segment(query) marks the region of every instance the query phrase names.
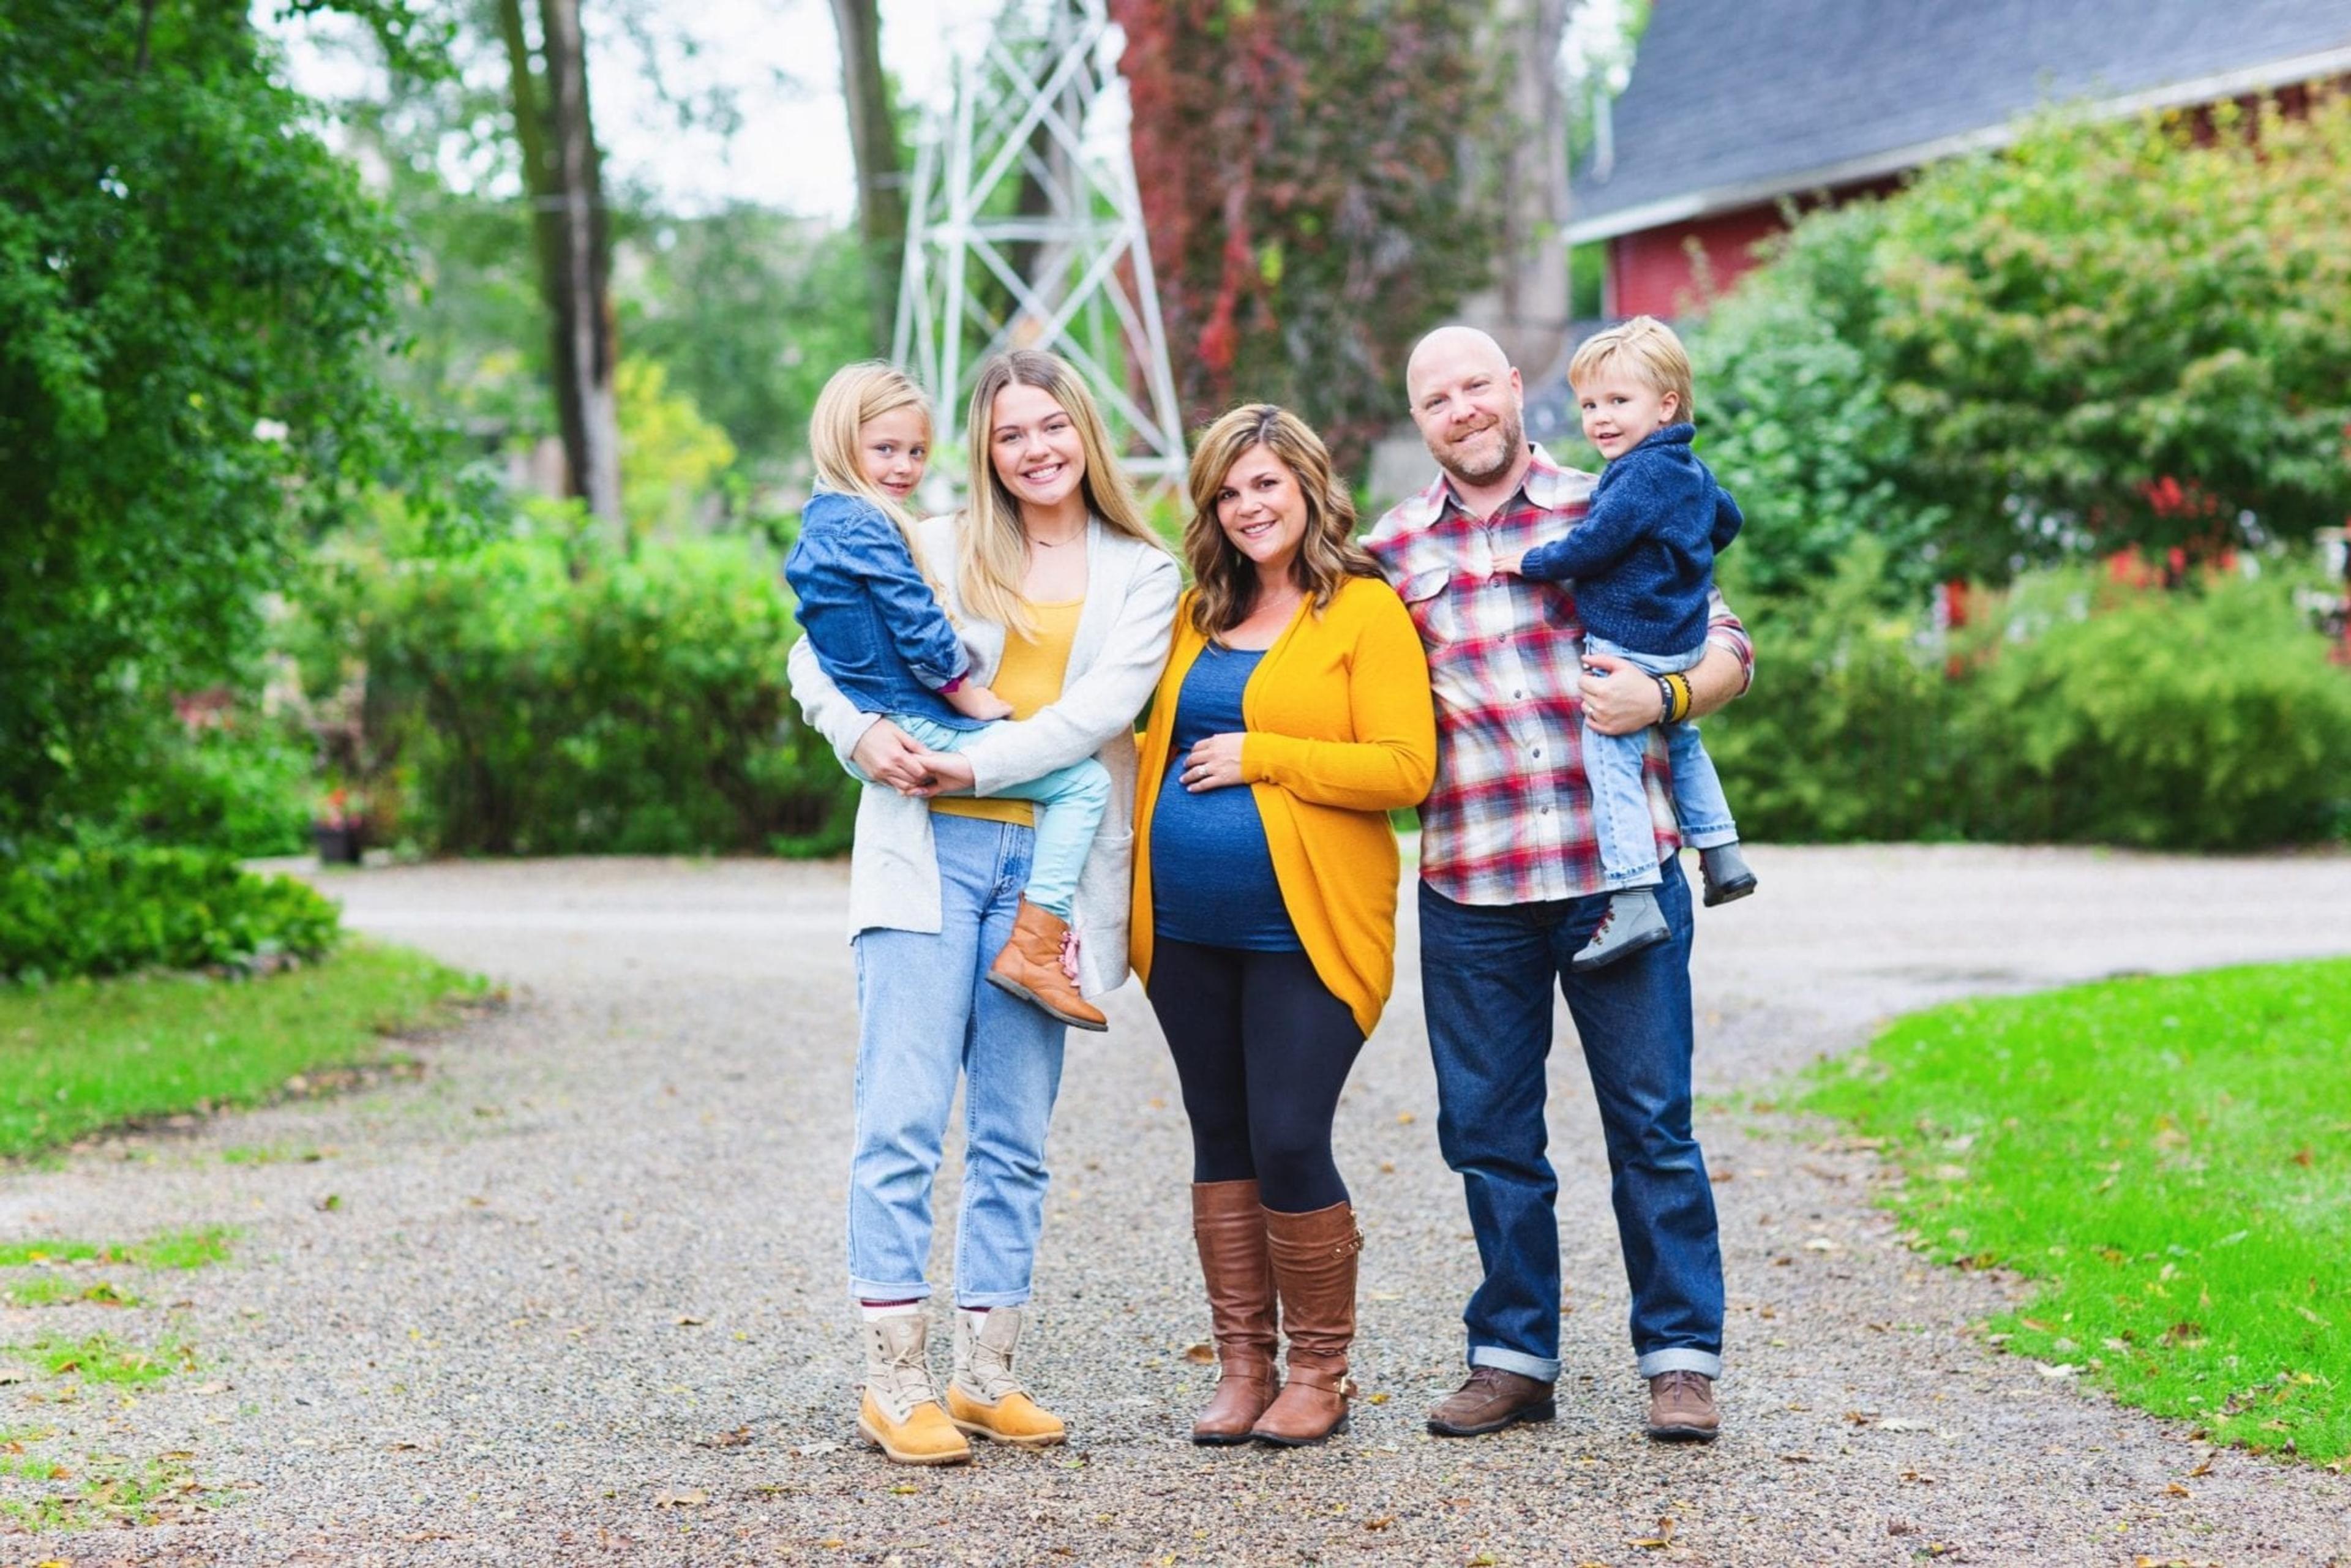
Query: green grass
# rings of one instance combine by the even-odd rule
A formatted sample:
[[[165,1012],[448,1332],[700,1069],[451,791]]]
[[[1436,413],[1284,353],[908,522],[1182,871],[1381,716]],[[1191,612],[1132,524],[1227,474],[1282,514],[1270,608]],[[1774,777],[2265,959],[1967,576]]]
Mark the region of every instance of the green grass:
[[[86,1282],[45,1274],[23,1281],[0,1282],[0,1301],[16,1308],[88,1302],[127,1307],[141,1305],[141,1299],[107,1281]]]
[[[1908,1177],[1895,1204],[1916,1239],[1941,1261],[2011,1270],[2041,1285],[2036,1299],[1990,1325],[2010,1350],[2073,1367],[2126,1403],[2196,1422],[2215,1439],[2340,1465],[2351,1452],[2351,961],[2335,960],[2095,984],[2036,997],[1959,1003],[1902,1019],[1858,1056],[1817,1069],[1802,1103],[1877,1137]]]
[[[192,1110],[257,1103],[281,1092],[295,1075],[382,1060],[382,1033],[444,1026],[455,1017],[454,1003],[483,995],[483,982],[401,949],[354,943],[318,964],[249,980],[215,980],[170,975],[68,982],[37,989],[0,990],[0,1157],[37,1155],[110,1126]]]
[[[74,1341],[57,1335],[43,1335],[27,1343],[5,1346],[11,1355],[37,1366],[54,1376],[74,1375],[86,1383],[133,1385],[153,1383],[196,1367],[193,1347],[170,1335],[150,1348],[131,1344],[103,1333]]]
[[[237,1232],[232,1228],[215,1227],[163,1233],[139,1243],[98,1243],[54,1239],[0,1243],[0,1268],[89,1261],[122,1264],[154,1270],[192,1270],[224,1260]]]
[[[108,1457],[95,1458],[78,1470],[70,1466],[42,1460],[0,1460],[0,1473],[38,1481],[68,1484],[72,1490],[26,1500],[0,1498],[0,1518],[30,1533],[82,1531],[109,1526],[153,1523],[161,1516],[157,1504],[199,1491],[183,1455],[174,1455],[141,1461]]]

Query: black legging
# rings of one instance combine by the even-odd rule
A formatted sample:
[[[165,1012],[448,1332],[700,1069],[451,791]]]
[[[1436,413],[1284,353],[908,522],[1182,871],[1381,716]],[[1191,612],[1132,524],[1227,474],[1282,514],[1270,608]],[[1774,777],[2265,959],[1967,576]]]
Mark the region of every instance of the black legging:
[[[1339,1093],[1364,1040],[1350,1009],[1322,984],[1303,953],[1244,951],[1163,939],[1155,945],[1147,994],[1172,1050],[1194,1138],[1196,1182],[1258,1179],[1263,1207],[1284,1213],[1311,1212],[1348,1199],[1332,1155],[1332,1132]]]

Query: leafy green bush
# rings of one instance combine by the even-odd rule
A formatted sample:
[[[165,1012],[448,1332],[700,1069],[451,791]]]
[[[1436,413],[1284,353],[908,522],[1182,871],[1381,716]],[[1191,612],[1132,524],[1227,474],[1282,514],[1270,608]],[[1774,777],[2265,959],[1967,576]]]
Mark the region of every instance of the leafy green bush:
[[[1978,762],[1975,793],[1979,825],[1997,838],[2237,851],[2315,839],[2329,831],[2351,791],[2351,676],[2326,663],[2325,641],[2311,633],[2281,583],[2220,576],[2187,593],[2119,590],[2075,572],[2043,580],[2012,597],[2007,619],[2011,640],[1967,685],[1965,750]]]
[[[789,698],[784,658],[796,631],[774,559],[761,545],[737,538],[645,541],[626,556],[590,533],[559,528],[503,540],[460,556],[416,559],[371,551],[350,564],[343,591],[314,606],[312,662],[335,679],[348,660],[366,669],[367,731],[388,772],[371,790],[378,804],[391,792],[404,832],[425,851],[464,853],[672,852],[840,847],[853,787],[820,738],[804,730]]]
[[[2221,576],[2175,592],[2129,588],[2082,570],[2028,575],[1965,632],[1943,637],[1876,604],[1880,568],[1866,544],[1814,595],[1754,605],[1760,675],[1753,692],[1704,726],[1741,831],[1757,839],[1803,841],[1951,840],[2100,842],[2167,849],[2247,849],[2320,839],[2338,831],[2351,809],[2351,675],[2333,665],[2277,573],[2257,580]]]
[[[172,722],[142,768],[131,779],[112,812],[124,828],[157,843],[205,847],[241,857],[298,853],[308,848],[313,799],[317,791],[312,745],[265,722],[239,720],[189,737]]]
[[[340,915],[334,904],[302,882],[246,873],[225,854],[193,850],[95,843],[36,849],[0,862],[0,977],[26,982],[154,967],[181,968],[242,964],[274,954],[311,959],[330,949],[340,938]]]

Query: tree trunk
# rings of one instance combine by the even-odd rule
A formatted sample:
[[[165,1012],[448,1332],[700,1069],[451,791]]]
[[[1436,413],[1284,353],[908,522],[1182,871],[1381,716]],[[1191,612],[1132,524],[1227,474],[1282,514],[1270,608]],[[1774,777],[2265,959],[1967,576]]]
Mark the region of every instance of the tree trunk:
[[[894,117],[880,55],[877,0],[831,0],[841,57],[843,87],[858,183],[858,212],[869,291],[872,341],[877,354],[890,352],[907,225],[904,176]]]
[[[1498,281],[1501,344],[1531,383],[1546,376],[1565,351],[1572,298],[1565,234],[1569,216],[1569,162],[1567,110],[1560,81],[1559,55],[1573,0],[1514,0],[1498,26],[1516,57],[1510,87],[1510,132],[1502,164],[1504,228]]]
[[[615,372],[617,355],[615,323],[610,291],[610,242],[588,99],[579,0],[540,0],[544,77],[533,61],[519,0],[498,0],[499,23],[508,58],[517,135],[532,212],[543,298],[549,312],[554,380],[569,494],[585,500],[592,515],[616,524],[622,517]]]

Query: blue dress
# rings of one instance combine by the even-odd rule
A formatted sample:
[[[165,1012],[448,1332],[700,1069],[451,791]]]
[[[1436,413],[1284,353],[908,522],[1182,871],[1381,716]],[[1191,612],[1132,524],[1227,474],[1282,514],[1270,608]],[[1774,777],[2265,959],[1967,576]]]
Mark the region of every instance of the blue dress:
[[[1195,793],[1181,782],[1190,747],[1210,736],[1244,731],[1242,695],[1264,652],[1221,649],[1213,644],[1204,648],[1181,685],[1165,775],[1161,781],[1151,828],[1154,926],[1156,936],[1209,946],[1275,953],[1303,950],[1280,895],[1265,832],[1250,786],[1243,785]]]

